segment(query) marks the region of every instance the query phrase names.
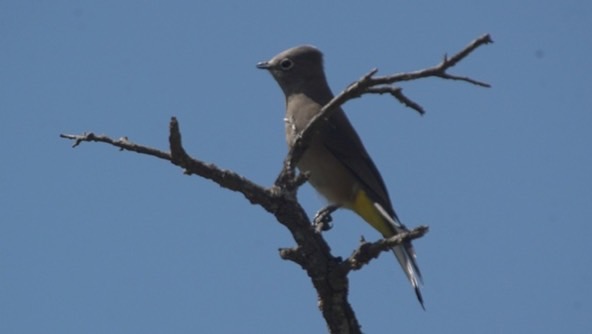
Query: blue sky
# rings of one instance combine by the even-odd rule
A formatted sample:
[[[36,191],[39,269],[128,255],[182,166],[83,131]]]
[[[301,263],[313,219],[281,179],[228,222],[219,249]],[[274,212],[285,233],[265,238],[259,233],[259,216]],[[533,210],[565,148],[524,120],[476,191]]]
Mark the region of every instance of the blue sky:
[[[429,79],[403,85],[404,91],[428,110],[423,118],[386,97],[370,96],[344,106],[383,175],[398,214],[407,226],[430,225],[430,233],[415,243],[425,281],[426,313],[420,308],[394,257],[387,254],[351,277],[351,300],[365,333],[525,333],[591,333],[592,229],[592,91],[590,87],[592,4],[588,1],[503,1],[489,2],[463,1],[452,2],[404,1],[349,2],[321,1],[234,1],[0,1],[0,148],[4,157],[0,170],[0,333],[323,333],[325,329],[309,279],[295,264],[280,260],[276,249],[293,245],[289,232],[259,207],[252,206],[241,196],[202,179],[183,175],[181,170],[165,162],[98,144],[84,144],[73,150],[58,134],[94,131],[167,150],[168,118],[178,116],[186,150],[195,157],[231,169],[263,185],[272,184],[286,152],[283,133],[283,95],[268,73],[255,69],[255,63],[302,42],[316,45],[325,52],[327,76],[335,92],[376,66],[382,74],[415,70],[436,64],[445,53],[453,53],[481,34],[490,33],[496,43],[478,50],[451,72],[490,82],[494,88],[485,89],[458,82]],[[361,236],[374,241],[379,235],[350,212],[336,212],[334,228],[325,235],[337,255],[348,256]],[[312,215],[324,202],[307,185],[298,193],[302,203]]]

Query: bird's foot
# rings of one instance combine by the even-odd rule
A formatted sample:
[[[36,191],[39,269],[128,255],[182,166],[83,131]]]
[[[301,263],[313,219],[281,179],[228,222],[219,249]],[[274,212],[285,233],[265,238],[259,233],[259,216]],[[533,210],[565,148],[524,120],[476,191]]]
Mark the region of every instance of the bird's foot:
[[[341,206],[337,205],[332,204],[334,205],[329,205],[319,210],[315,215],[313,222],[314,227],[315,225],[315,230],[320,233],[321,232],[330,230],[333,227],[331,214],[335,211]]]

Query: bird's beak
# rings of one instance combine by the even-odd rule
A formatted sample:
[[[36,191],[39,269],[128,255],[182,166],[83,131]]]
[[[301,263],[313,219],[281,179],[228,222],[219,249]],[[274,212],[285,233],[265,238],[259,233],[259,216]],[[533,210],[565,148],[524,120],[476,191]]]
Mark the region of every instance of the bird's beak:
[[[271,66],[268,61],[263,61],[256,64],[256,66],[257,68],[262,69],[269,69]]]

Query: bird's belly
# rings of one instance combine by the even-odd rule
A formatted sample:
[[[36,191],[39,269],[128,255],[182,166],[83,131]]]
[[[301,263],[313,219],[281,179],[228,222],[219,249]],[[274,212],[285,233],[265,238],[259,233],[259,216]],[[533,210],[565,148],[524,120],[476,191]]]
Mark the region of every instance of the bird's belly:
[[[332,204],[337,204],[345,207],[349,207],[353,200],[357,186],[355,180],[347,169],[329,152],[323,148],[321,149],[310,147],[303,155],[298,165],[300,172],[309,172],[309,183],[324,197]]]

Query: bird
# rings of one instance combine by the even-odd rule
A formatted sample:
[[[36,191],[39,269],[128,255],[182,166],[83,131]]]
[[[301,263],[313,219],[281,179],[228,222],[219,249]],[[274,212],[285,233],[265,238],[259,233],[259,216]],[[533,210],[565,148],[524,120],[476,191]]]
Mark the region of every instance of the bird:
[[[352,210],[386,238],[409,231],[400,221],[392,205],[387,189],[380,173],[355,130],[343,110],[339,108],[320,124],[312,136],[309,144],[296,165],[300,171],[308,174],[308,183],[329,202],[329,207],[337,208],[341,207]],[[310,45],[300,45],[281,52],[269,60],[257,63],[256,68],[268,70],[285,95],[286,111],[284,119],[287,145],[292,147],[303,130],[312,118],[321,112],[323,106],[327,104],[334,96],[327,82],[324,69],[323,53],[317,48]],[[392,250],[411,284],[421,307],[425,309],[420,287],[422,278],[416,259],[416,254],[410,240],[393,247]]]

